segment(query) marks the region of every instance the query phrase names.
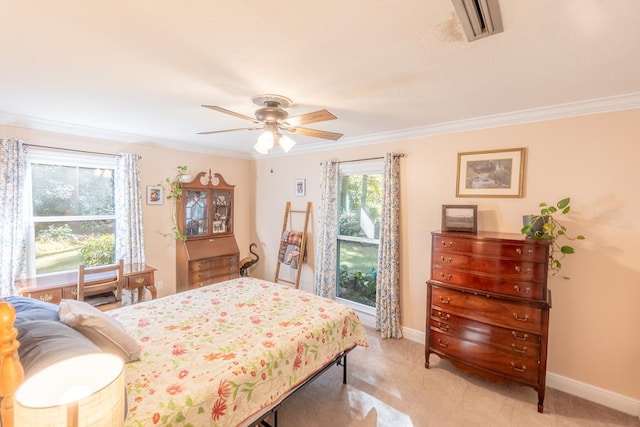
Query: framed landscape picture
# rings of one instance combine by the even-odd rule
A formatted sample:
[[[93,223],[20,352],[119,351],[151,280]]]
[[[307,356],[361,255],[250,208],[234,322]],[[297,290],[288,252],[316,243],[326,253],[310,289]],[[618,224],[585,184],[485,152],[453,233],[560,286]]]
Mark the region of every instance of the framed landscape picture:
[[[477,205],[442,205],[442,231],[451,231],[477,233]]]
[[[525,148],[458,153],[456,189],[456,197],[523,197],[523,191],[525,152]]]

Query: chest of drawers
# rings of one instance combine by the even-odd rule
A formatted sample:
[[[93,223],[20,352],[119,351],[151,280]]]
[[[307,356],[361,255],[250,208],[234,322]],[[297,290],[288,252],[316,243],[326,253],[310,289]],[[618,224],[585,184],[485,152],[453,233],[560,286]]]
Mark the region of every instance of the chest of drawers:
[[[239,277],[239,250],[233,235],[213,238],[193,240],[178,243],[176,251],[176,261],[177,291],[179,292],[204,286],[228,280]]]
[[[545,392],[546,360],[551,297],[547,287],[548,255],[549,245],[528,239],[516,234],[432,232],[431,276],[427,283],[425,366],[429,368],[429,357],[432,352],[448,360],[463,371],[472,373],[493,381],[514,381],[534,388],[538,393],[538,411],[542,413]]]

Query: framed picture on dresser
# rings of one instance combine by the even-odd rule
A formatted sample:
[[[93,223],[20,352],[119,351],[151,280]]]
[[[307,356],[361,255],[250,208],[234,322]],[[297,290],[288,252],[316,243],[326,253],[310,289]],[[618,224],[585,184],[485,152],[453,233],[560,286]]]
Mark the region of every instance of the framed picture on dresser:
[[[475,233],[477,232],[477,205],[442,205],[442,231],[451,231]]]

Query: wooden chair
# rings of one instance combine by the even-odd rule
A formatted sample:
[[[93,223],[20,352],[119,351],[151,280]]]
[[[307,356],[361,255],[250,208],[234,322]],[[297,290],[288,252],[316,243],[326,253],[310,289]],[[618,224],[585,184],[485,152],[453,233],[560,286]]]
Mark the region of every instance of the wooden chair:
[[[77,300],[84,301],[104,311],[122,306],[122,292],[124,281],[124,262],[121,260],[116,264],[94,267],[87,267],[79,264],[77,286]]]

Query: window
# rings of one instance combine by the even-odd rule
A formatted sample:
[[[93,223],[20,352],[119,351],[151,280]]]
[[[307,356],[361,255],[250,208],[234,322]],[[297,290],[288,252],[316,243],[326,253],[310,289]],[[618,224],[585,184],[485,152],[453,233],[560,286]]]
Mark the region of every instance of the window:
[[[33,150],[28,153],[27,170],[27,191],[25,199],[26,207],[29,217],[29,235],[27,247],[28,275],[32,276],[64,271],[75,270],[79,264],[94,265],[102,265],[115,262],[115,226],[114,181],[115,159],[89,155],[63,154]]]
[[[340,298],[375,308],[380,219],[382,203],[383,177],[383,163],[379,161],[369,162],[346,163],[340,164],[338,185],[339,189],[338,217],[337,268],[337,282],[336,296]]]

